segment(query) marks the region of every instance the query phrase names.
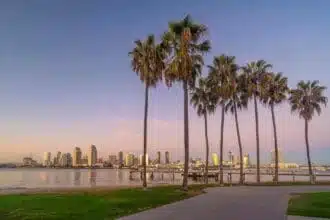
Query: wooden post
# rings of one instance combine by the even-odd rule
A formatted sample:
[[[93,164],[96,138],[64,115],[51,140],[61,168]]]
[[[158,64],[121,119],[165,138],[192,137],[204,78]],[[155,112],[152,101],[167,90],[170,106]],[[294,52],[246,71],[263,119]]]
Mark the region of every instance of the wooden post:
[[[295,173],[296,172],[292,171],[293,182],[295,182]]]

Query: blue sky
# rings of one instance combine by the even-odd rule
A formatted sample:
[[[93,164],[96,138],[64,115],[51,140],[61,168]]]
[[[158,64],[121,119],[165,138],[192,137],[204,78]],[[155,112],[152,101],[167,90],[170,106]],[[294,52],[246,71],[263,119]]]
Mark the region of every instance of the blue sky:
[[[330,78],[328,66],[330,62],[330,42],[329,15],[330,2],[326,0],[311,1],[257,0],[246,1],[212,0],[208,1],[186,0],[150,1],[60,0],[54,1],[32,0],[5,0],[0,2],[0,148],[7,156],[1,160],[20,157],[29,153],[38,154],[44,151],[72,151],[72,147],[75,143],[85,149],[92,143],[96,143],[102,156],[121,150],[139,152],[142,148],[143,86],[130,68],[130,61],[127,53],[132,49],[134,39],[143,38],[153,32],[157,37],[166,30],[168,21],[181,19],[188,13],[192,15],[193,19],[209,26],[209,37],[212,43],[212,51],[205,59],[205,63],[210,63],[214,55],[225,53],[236,56],[239,64],[262,58],[274,65],[274,71],[280,71],[289,77],[290,86],[294,86],[298,80],[317,79],[326,86],[330,86]],[[175,86],[170,90],[161,85],[151,92],[150,109],[149,143],[152,151],[170,149],[174,158],[181,158],[183,154],[182,119],[182,98],[181,87]],[[301,120],[288,112],[288,105],[278,107],[278,118],[280,142],[288,160],[304,161],[304,146]],[[325,109],[322,116],[315,119],[311,125],[311,141],[314,149],[313,160],[330,162],[329,139],[326,130],[330,122],[329,110]],[[246,151],[254,156],[253,111],[252,105],[249,110],[240,114],[242,134]],[[198,157],[203,151],[203,124],[191,108],[191,154]],[[264,160],[268,160],[268,153],[272,146],[272,133],[268,109],[261,109],[261,117],[266,118],[261,124],[264,128]],[[219,112],[211,118],[210,126],[211,134],[210,140],[213,151],[218,152]],[[229,116],[226,125],[228,135],[227,146],[235,151],[237,145],[231,116]]]

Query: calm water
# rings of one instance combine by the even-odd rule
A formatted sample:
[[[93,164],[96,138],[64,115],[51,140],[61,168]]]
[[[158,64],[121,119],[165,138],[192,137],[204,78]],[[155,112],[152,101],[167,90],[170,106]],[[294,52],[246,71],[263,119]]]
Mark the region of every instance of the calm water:
[[[21,187],[30,188],[39,188],[48,187],[52,188],[59,187],[84,187],[107,186],[134,185],[140,185],[141,183],[139,175],[135,174],[133,179],[130,179],[129,170],[103,169],[49,169],[45,168],[35,169],[0,169],[0,189]],[[175,176],[174,181],[172,174],[164,174],[162,177],[159,173],[154,175],[154,180],[148,180],[150,184],[156,185],[161,184],[177,184],[181,183],[182,179],[181,175],[178,172]],[[246,175],[246,182],[255,182],[255,175]],[[269,175],[261,175],[261,181],[271,181],[272,177]],[[292,176],[280,176],[280,181],[292,181]],[[296,177],[296,181],[307,181],[309,177]],[[318,177],[316,181],[325,180],[330,181],[330,177]],[[238,182],[238,175],[233,175],[233,182]],[[225,175],[223,180],[227,181],[227,175]],[[210,179],[211,183],[215,179]],[[194,183],[191,179],[190,183]]]

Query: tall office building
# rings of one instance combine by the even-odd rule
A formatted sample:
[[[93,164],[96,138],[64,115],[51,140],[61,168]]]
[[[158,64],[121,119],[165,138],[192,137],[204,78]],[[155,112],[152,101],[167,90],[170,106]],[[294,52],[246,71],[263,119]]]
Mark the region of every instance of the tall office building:
[[[168,151],[166,151],[165,154],[165,164],[170,164],[170,155]]]
[[[250,166],[250,161],[249,154],[245,154],[243,158],[243,164],[244,168],[246,168]]]
[[[281,150],[279,148],[278,151],[278,162],[280,163],[284,163],[283,154]],[[275,150],[272,150],[271,153],[271,164],[275,164],[275,156],[276,158]]]
[[[145,155],[141,154],[139,160],[139,165],[142,166],[143,164],[143,160],[144,156]],[[146,156],[145,160],[147,167],[149,163],[149,158],[147,153]]]
[[[90,167],[94,166],[97,162],[97,150],[95,145],[91,145],[89,148],[88,153],[88,166]]]
[[[51,164],[51,153],[49,152],[44,152],[43,165],[46,166],[50,166]]]
[[[113,165],[116,164],[117,164],[117,159],[116,155],[109,155],[109,163]]]
[[[61,153],[59,150],[56,155],[56,164],[53,165],[60,165]]]
[[[60,165],[64,167],[68,167],[72,166],[72,158],[70,153],[63,153],[62,155],[61,153]]]
[[[213,152],[211,158],[212,156],[212,162],[214,166],[219,166],[219,159],[218,154],[214,153]]]
[[[161,164],[161,153],[159,150],[157,153],[157,164]]]
[[[121,150],[118,154],[118,164],[119,166],[123,166],[124,164],[124,154]]]
[[[134,155],[131,153],[130,153],[126,155],[125,158],[125,166],[129,167],[134,165]]]
[[[73,162],[72,162],[74,167],[80,166],[82,163],[81,158],[82,160],[82,152],[80,148],[79,147],[75,147],[73,153]]]
[[[228,153],[229,164],[232,165],[235,163],[235,158],[232,152],[230,150]]]

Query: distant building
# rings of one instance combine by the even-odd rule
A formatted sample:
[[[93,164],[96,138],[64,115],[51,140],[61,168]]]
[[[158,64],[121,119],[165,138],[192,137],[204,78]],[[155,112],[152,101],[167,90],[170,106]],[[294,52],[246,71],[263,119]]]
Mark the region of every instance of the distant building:
[[[36,166],[39,164],[37,162],[30,157],[24,157],[23,160],[23,166]]]
[[[126,155],[125,158],[125,166],[130,167],[134,165],[134,155],[131,153],[130,153]]]
[[[245,154],[243,158],[243,164],[244,168],[246,168],[250,166],[250,161],[249,154]]]
[[[157,153],[157,160],[156,158],[157,164],[161,164],[161,153],[159,150]]]
[[[82,152],[80,148],[79,147],[75,147],[73,153],[73,160],[72,165],[75,167],[82,165],[82,160],[81,162],[82,156]]]
[[[232,152],[230,150],[228,153],[228,161],[230,165],[234,165],[235,163],[235,158]]]
[[[279,148],[278,150],[278,163],[284,163],[283,155],[281,150]],[[271,153],[271,164],[275,164],[275,160],[276,156],[275,150],[272,150]]]
[[[72,165],[72,158],[70,153],[64,153],[61,155],[60,164],[62,167],[71,167]]]
[[[44,153],[43,164],[45,166],[51,166],[51,153],[50,152],[46,152]]]
[[[170,164],[170,155],[168,151],[166,151],[165,154],[165,164]]]
[[[88,151],[88,166],[90,167],[94,166],[97,162],[97,150],[95,145],[91,145]]]
[[[144,155],[142,154],[141,153],[139,160],[139,165],[142,166],[143,164]],[[146,156],[145,160],[147,167],[149,164],[149,158],[147,153]]]
[[[212,156],[212,162],[214,166],[219,166],[219,159],[218,154],[214,153],[213,152],[211,158]]]
[[[81,163],[82,166],[87,166],[88,164],[88,158],[87,154],[86,154],[82,156]]]
[[[58,151],[55,158],[56,158],[54,165],[60,165],[61,153],[62,152]]]
[[[134,166],[138,166],[139,164],[139,158],[136,156],[134,156],[133,163]]]
[[[119,166],[123,166],[124,164],[124,154],[121,150],[118,154],[118,164]]]
[[[117,164],[117,156],[115,155],[109,155],[109,163],[113,165]]]

